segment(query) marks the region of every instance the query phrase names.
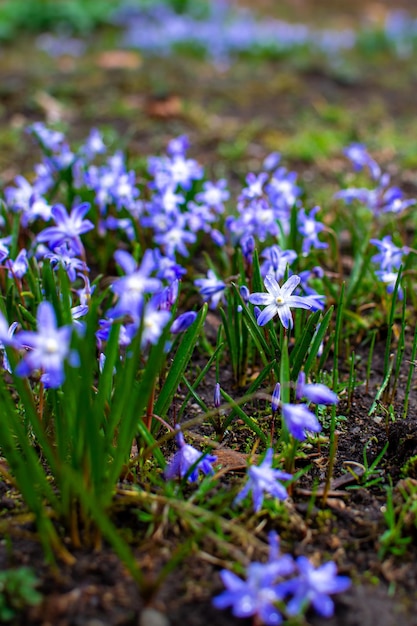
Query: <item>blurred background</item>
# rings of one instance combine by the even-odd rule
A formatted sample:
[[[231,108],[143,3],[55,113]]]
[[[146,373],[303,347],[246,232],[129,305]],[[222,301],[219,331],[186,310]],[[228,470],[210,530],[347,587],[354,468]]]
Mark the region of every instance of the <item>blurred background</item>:
[[[162,151],[171,137],[187,133],[195,156],[216,175],[240,179],[250,169],[256,169],[268,152],[281,151],[290,166],[303,172],[317,189],[319,203],[343,165],[342,148],[352,141],[363,141],[382,163],[395,158],[403,184],[415,186],[417,117],[415,101],[417,34],[417,6],[413,0],[398,0],[394,5],[386,0],[259,0],[255,3],[244,0],[0,0],[0,184],[8,184],[17,174],[29,172],[37,156],[31,153],[23,129],[33,121],[43,121],[66,132],[71,142],[83,141],[92,126],[100,128],[108,144],[128,151],[132,167],[140,167],[147,155]]]

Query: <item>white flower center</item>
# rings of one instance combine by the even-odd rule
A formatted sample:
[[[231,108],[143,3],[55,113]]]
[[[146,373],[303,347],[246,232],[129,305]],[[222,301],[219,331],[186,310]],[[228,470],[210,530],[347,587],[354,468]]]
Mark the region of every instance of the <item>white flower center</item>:
[[[284,302],[284,298],[282,296],[278,296],[277,298],[276,296],[276,304],[278,305],[282,305]]]
[[[304,229],[305,233],[307,236],[313,234],[315,231],[314,222],[311,220],[306,220],[305,224],[304,225]]]
[[[55,338],[50,338],[46,340],[45,345],[45,350],[48,354],[52,354],[58,352],[59,347],[57,342]]]
[[[142,293],[144,289],[144,283],[143,278],[137,275],[138,274],[134,274],[129,277],[129,278],[127,282],[129,291],[137,293]]]

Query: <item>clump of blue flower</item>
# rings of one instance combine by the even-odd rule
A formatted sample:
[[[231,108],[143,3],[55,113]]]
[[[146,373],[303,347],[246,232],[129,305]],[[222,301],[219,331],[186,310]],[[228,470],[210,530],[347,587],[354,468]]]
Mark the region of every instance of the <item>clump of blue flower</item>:
[[[284,618],[297,615],[301,616],[311,607],[322,617],[331,617],[334,612],[334,603],[330,596],[347,590],[351,583],[348,576],[338,576],[336,564],[331,561],[316,567],[305,556],[294,559],[289,555],[281,554],[279,550],[279,543],[277,534],[272,531],[269,535],[270,552],[267,563],[253,562],[246,567],[246,580],[227,570],[221,570],[220,575],[226,590],[213,599],[213,605],[219,609],[231,608],[233,616],[245,618],[254,617],[257,623],[272,626],[281,624]]]
[[[348,204],[357,203],[367,208],[376,219],[380,220],[386,215],[394,215],[398,218],[402,217],[410,208],[416,204],[416,199],[406,199],[401,189],[391,183],[389,174],[382,172],[380,167],[370,155],[362,144],[354,143],[347,147],[343,152],[351,162],[355,171],[367,170],[374,182],[374,188],[356,187],[349,187],[336,193],[335,197],[343,200]],[[414,251],[406,246],[398,247],[394,244],[390,235],[386,235],[380,240],[374,238],[370,239],[370,243],[378,247],[379,252],[371,258],[372,262],[379,263],[379,269],[375,270],[375,275],[385,286],[389,295],[394,291],[403,257]],[[403,299],[403,292],[400,285],[398,289],[398,298]]]

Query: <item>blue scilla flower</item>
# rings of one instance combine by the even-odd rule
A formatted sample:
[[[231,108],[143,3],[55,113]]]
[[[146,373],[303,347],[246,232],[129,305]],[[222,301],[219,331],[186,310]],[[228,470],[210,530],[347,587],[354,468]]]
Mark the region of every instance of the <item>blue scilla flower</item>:
[[[276,533],[270,533],[269,537],[270,545],[270,554],[267,563],[256,562],[250,563],[246,571],[246,579],[244,580],[228,570],[221,570],[220,575],[226,590],[213,599],[213,605],[220,610],[230,607],[234,616],[245,618],[253,616],[257,619],[253,622],[274,626],[281,624],[284,619],[276,603],[282,600],[284,596],[277,581],[283,577],[292,574],[295,568],[293,558],[289,555],[280,555],[278,547],[278,538]]]
[[[28,270],[28,261],[27,250],[23,247],[18,254],[15,260],[8,259],[5,261],[5,265],[8,269],[8,274],[9,278],[14,278],[21,279],[25,275]]]
[[[332,616],[334,612],[334,602],[329,596],[332,594],[343,592],[352,584],[348,577],[337,575],[337,568],[335,563],[330,561],[316,568],[306,557],[301,556],[295,560],[299,574],[292,579],[283,583],[280,587],[280,591],[285,592],[293,596],[289,601],[287,605],[287,613],[291,616],[303,614],[311,604],[316,612],[323,617],[328,618]]]
[[[347,576],[338,576],[336,564],[331,561],[317,568],[303,555],[295,560],[289,555],[280,554],[278,536],[273,531],[269,535],[270,551],[267,563],[254,562],[249,564],[246,570],[246,580],[227,570],[221,570],[220,575],[226,590],[213,599],[213,605],[219,609],[230,607],[234,616],[243,618],[254,617],[254,623],[275,626],[283,622],[282,610],[287,617],[302,616],[310,606],[322,617],[331,617],[334,612],[334,603],[330,595],[343,592],[349,588],[351,581]]]
[[[320,206],[315,206],[308,215],[304,209],[300,209],[297,216],[297,223],[299,232],[303,236],[302,251],[303,255],[307,256],[311,248],[318,249],[327,248],[328,244],[319,240],[317,235],[325,229],[325,225],[315,219],[317,213],[320,209]]]
[[[52,207],[48,203],[40,194],[39,190],[35,184],[30,184],[24,177],[19,175],[15,179],[16,186],[12,186],[6,187],[4,191],[7,205],[13,212],[20,213],[22,225],[25,227],[32,223],[38,217],[46,221],[50,220]]]
[[[0,311],[0,349],[3,353],[3,368],[11,374],[11,368],[5,349],[6,346],[14,346],[14,334],[19,323],[13,322],[9,327],[7,320]]]
[[[291,435],[296,439],[303,441],[306,439],[306,431],[319,432],[321,431],[321,426],[316,417],[308,408],[306,404],[282,404],[282,412],[285,423]]]
[[[268,274],[274,276],[275,280],[279,281],[284,277],[287,267],[292,264],[297,257],[295,250],[287,250],[283,251],[277,244],[271,246],[264,249],[261,255],[265,260],[261,265],[261,273],[264,278]]]
[[[0,238],[0,262],[7,258],[8,257],[10,253],[10,249],[9,248],[11,244],[11,238],[9,235],[8,237]]]
[[[229,191],[227,189],[227,182],[225,179],[221,179],[216,182],[207,181],[203,183],[203,190],[196,195],[196,201],[202,203],[208,207],[214,209],[216,213],[224,213],[224,203],[229,199],[230,195]]]
[[[196,239],[196,235],[192,232],[188,231],[185,216],[179,213],[176,217],[175,222],[163,232],[161,232],[155,235],[154,240],[159,246],[162,246],[166,255],[174,259],[175,259],[177,252],[184,257],[188,257],[189,253],[187,245],[195,243]]]
[[[398,276],[398,271],[392,271],[376,270],[375,274],[381,282],[386,283],[386,289],[388,294],[392,294],[395,289],[395,285],[397,284]],[[404,292],[400,283],[397,292],[397,296],[399,300],[402,300],[404,296]]]
[[[16,375],[21,376],[28,376],[38,369],[42,372],[41,381],[46,387],[57,388],[64,382],[64,361],[68,358],[72,366],[78,366],[78,354],[69,350],[72,332],[72,327],[68,325],[58,328],[55,313],[51,303],[44,301],[39,304],[37,315],[37,331],[22,331],[17,334],[14,342],[16,347],[28,349],[23,359],[16,368]]]
[[[299,400],[303,398],[307,399],[310,402],[317,404],[322,404],[329,405],[338,403],[338,396],[325,385],[320,383],[306,383],[306,377],[304,372],[300,372],[297,380],[296,391],[296,399]]]
[[[216,456],[200,452],[191,445],[186,444],[182,433],[179,426],[175,427],[177,431],[175,438],[178,449],[174,456],[165,470],[164,477],[168,480],[178,478],[183,478],[188,475],[188,482],[197,482],[198,476],[200,470],[206,475],[213,474],[214,472],[212,465],[217,459]]]
[[[265,458],[259,466],[250,466],[247,471],[248,479],[246,484],[236,497],[234,501],[235,504],[239,503],[246,497],[249,492],[252,492],[253,504],[254,512],[258,512],[261,508],[263,502],[264,494],[267,493],[281,500],[287,499],[288,495],[286,489],[279,481],[292,479],[292,475],[277,469],[272,469],[273,455],[273,449],[269,448],[266,453]]]
[[[372,176],[376,181],[381,175],[381,171],[379,166],[369,154],[363,144],[353,143],[346,147],[343,151],[345,155],[352,163],[355,171],[360,171],[367,166]]]
[[[267,275],[264,280],[264,283],[268,293],[255,293],[250,296],[249,300],[252,304],[259,305],[266,305],[266,307],[262,312],[257,319],[258,326],[262,326],[269,322],[275,315],[278,315],[283,326],[287,329],[293,327],[293,321],[290,308],[295,308],[312,309],[313,305],[312,301],[307,297],[292,295],[293,292],[300,283],[300,277],[296,275],[292,275],[281,287],[272,275]]]
[[[197,316],[197,313],[193,311],[188,311],[178,316],[174,321],[171,326],[170,331],[171,333],[176,334],[183,332],[188,329],[195,320]]]
[[[93,229],[95,225],[89,220],[84,218],[90,209],[90,203],[85,202],[73,208],[69,215],[67,211],[63,205],[57,204],[52,207],[52,217],[55,222],[55,226],[48,227],[38,234],[37,239],[40,243],[45,243],[52,249],[65,243],[77,254],[84,250],[80,238],[81,235]]]
[[[145,252],[140,265],[139,266],[131,254],[123,250],[116,250],[114,257],[117,263],[125,271],[125,276],[120,277],[112,283],[111,290],[118,296],[118,300],[116,304],[108,313],[109,316],[114,317],[122,316],[128,314],[135,316],[140,316],[142,310],[145,294],[154,293],[161,289],[162,284],[159,279],[150,276],[155,269],[155,263],[152,251],[148,248]]]
[[[222,281],[218,279],[214,272],[210,269],[207,273],[207,278],[196,279],[194,283],[199,289],[204,301],[210,301],[210,308],[216,308],[221,300],[224,298],[224,292],[226,288],[226,284]]]
[[[27,128],[27,132],[35,136],[41,145],[45,148],[50,151],[56,152],[62,149],[63,145],[65,145],[65,136],[62,132],[55,130],[47,128],[43,122],[35,122]]]
[[[382,237],[382,240],[374,239],[370,239],[370,243],[378,247],[379,253],[371,257],[372,261],[380,264],[380,270],[388,272],[399,269],[400,265],[401,265],[404,254],[408,254],[409,250],[407,247],[398,247],[393,243],[390,235]]]
[[[416,199],[405,199],[403,192],[397,186],[390,186],[390,177],[386,172],[380,176],[377,186],[373,189],[361,188],[347,188],[336,193],[334,197],[343,199],[348,204],[357,201],[369,208],[376,216],[387,212],[399,214],[403,212],[416,203]]]
[[[56,247],[51,253],[48,249],[46,252],[39,246],[37,251],[39,256],[43,254],[45,258],[50,259],[51,267],[56,270],[61,267],[65,270],[71,282],[75,282],[80,276],[84,276],[89,270],[85,262],[74,255],[73,250],[66,244]]]
[[[272,395],[271,402],[272,413],[273,411],[273,413],[277,412],[280,405],[280,396],[281,386],[279,382],[275,385]]]

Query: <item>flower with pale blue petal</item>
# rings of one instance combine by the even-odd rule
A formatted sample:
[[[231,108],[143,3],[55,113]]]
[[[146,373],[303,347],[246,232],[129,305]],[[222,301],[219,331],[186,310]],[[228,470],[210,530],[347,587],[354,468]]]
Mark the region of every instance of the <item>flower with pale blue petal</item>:
[[[267,493],[281,500],[287,499],[288,495],[286,489],[279,481],[282,480],[290,480],[292,475],[277,469],[272,469],[273,457],[273,449],[269,448],[266,453],[265,458],[259,466],[250,466],[247,471],[248,479],[244,487],[235,498],[234,503],[236,504],[240,502],[247,496],[249,492],[252,492],[253,504],[254,512],[258,512],[262,506],[264,494]]]
[[[292,275],[281,287],[273,276],[268,274],[264,279],[264,283],[268,293],[255,293],[250,296],[249,301],[253,304],[266,306],[257,319],[258,326],[262,326],[269,322],[275,315],[278,315],[283,326],[287,329],[293,327],[293,321],[290,309],[295,308],[311,309],[314,305],[307,297],[292,295],[293,291],[296,289],[300,282],[300,277],[296,275]]]

